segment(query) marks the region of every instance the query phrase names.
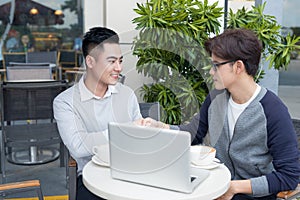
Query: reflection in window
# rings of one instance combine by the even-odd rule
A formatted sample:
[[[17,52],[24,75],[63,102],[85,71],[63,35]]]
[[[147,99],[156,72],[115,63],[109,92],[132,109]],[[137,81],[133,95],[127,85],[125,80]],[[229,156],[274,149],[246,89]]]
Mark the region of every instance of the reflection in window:
[[[81,0],[21,0],[8,0],[0,2],[0,29],[2,50],[8,52],[46,51],[50,51],[62,49],[68,49],[70,50],[76,47],[77,50],[80,50],[81,35],[83,30],[82,21],[82,11]],[[26,42],[27,43],[22,42],[21,38]],[[9,25],[10,20],[12,23]]]
[[[293,35],[300,36],[300,22],[299,11],[300,1],[298,0],[286,0],[284,1],[283,12],[283,20],[282,24],[283,28],[282,33],[284,35],[290,34]],[[299,53],[300,55],[299,49],[298,51],[294,51],[291,56],[292,59],[299,59]]]

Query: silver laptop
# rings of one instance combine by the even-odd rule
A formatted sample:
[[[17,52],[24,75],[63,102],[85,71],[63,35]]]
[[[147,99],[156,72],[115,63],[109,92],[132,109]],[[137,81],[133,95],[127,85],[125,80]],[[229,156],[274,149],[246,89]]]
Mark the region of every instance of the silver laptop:
[[[209,171],[202,169],[196,169],[191,167],[190,162],[190,152],[189,150],[191,141],[190,134],[187,132],[139,126],[129,123],[109,123],[109,136],[110,162],[111,174],[112,178],[141,184],[167,189],[186,193],[190,193],[209,175]]]

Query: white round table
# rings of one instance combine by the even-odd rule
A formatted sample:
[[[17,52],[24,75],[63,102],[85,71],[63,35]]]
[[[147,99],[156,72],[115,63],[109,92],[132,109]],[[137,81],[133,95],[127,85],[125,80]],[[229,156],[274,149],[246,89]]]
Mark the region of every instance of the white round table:
[[[93,163],[91,160],[83,169],[83,182],[86,187],[93,193],[100,197],[105,198],[109,200],[151,200],[156,199],[179,200],[211,200],[216,198],[220,196],[226,192],[229,187],[231,176],[229,170],[222,164],[218,167],[210,170],[210,174],[208,178],[203,181],[191,194],[187,194],[143,185],[114,179],[111,178],[110,169],[109,167],[102,167]]]

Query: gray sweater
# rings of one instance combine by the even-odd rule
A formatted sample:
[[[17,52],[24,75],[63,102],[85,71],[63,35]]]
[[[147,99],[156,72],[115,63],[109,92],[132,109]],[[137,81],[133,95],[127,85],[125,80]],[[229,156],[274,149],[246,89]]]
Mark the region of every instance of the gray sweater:
[[[253,193],[253,196],[265,196],[271,194],[275,194],[280,191],[294,189],[298,183],[300,171],[299,160],[299,152],[298,152],[296,135],[287,109],[276,95],[264,88],[263,87],[258,95],[241,114],[237,120],[232,139],[230,140],[227,116],[227,107],[230,94],[226,91],[215,94],[211,93],[203,104],[199,113],[193,118],[189,124],[179,126],[180,130],[189,131],[194,139],[192,144],[198,144],[203,142],[203,138],[209,133],[210,145],[214,146],[217,150],[217,157],[227,166],[230,171],[232,176],[232,180],[239,180],[250,179]]]

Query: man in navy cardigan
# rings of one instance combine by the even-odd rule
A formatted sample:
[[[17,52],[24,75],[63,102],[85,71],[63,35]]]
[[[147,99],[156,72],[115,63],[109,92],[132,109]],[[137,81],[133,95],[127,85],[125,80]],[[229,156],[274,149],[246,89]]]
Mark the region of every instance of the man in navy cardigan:
[[[257,84],[254,78],[259,68],[262,46],[254,32],[244,29],[228,30],[217,36],[208,40],[204,45],[212,60],[212,67],[209,72],[213,79],[215,88],[207,97],[198,114],[194,116],[189,124],[177,126],[168,125],[148,118],[142,121],[142,125],[164,128],[178,129],[190,132],[193,138],[192,145],[202,144],[205,136],[209,135],[209,144],[217,149],[217,158],[227,166],[231,173],[233,179],[227,192],[218,198],[218,200],[243,199],[276,199],[276,194],[281,191],[295,189],[299,181],[300,170],[297,137],[287,108],[275,94]]]

